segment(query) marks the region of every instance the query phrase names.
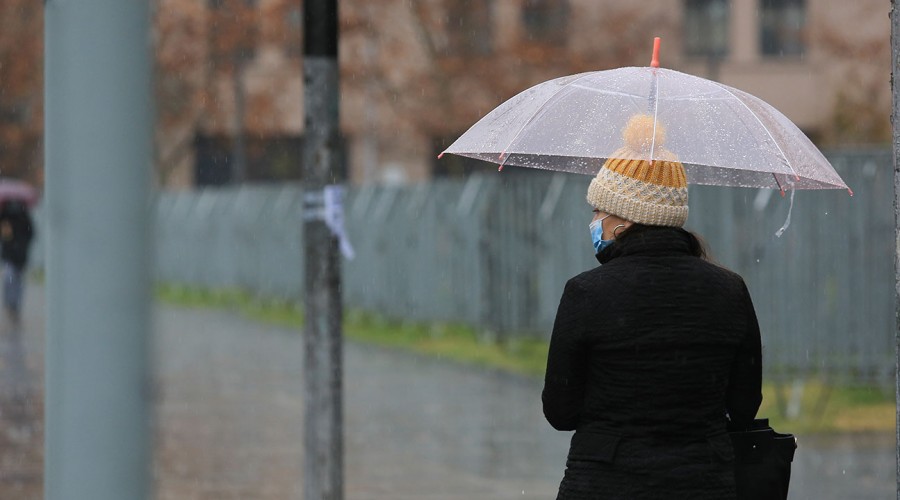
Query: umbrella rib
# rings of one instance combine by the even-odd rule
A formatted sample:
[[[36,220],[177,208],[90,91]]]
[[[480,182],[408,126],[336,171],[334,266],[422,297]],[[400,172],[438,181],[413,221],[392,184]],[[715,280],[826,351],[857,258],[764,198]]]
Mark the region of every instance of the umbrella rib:
[[[784,189],[781,185],[777,178],[776,174],[773,172],[771,175],[775,181],[776,185],[780,191],[782,196],[784,196]]]
[[[560,89],[555,92],[538,108],[520,128],[515,135],[507,145],[501,152],[499,156],[500,163],[499,170],[502,170],[508,156],[506,156],[506,152],[513,144],[528,125],[538,116],[541,111],[557,98],[558,95],[565,89],[573,85],[577,82],[592,75],[594,72],[588,72],[582,76],[560,87]]]
[[[720,87],[731,95],[753,116],[775,145],[784,161],[791,170],[796,178],[799,180],[799,176],[784,152],[769,130],[758,116],[736,95],[726,86],[714,81],[712,83]]]
[[[640,95],[628,92],[619,91],[604,89],[600,89],[587,86],[583,85],[577,85],[573,83],[566,85],[598,94],[612,95],[632,97],[641,97]]]
[[[666,101],[719,101],[729,101],[733,99],[734,95],[722,96],[716,96],[710,93],[704,94],[696,94],[680,96],[667,96]],[[570,86],[598,94],[643,98],[647,97],[634,93],[621,91],[595,88],[583,85],[569,84]]]

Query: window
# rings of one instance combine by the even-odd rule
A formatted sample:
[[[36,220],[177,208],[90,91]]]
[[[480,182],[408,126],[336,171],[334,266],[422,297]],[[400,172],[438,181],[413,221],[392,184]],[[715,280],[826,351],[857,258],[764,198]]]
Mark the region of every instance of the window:
[[[208,0],[207,5],[213,10],[227,8],[228,0]],[[251,8],[256,6],[257,0],[241,0],[245,7],[251,7]]]
[[[447,5],[448,22],[447,26],[448,38],[448,51],[450,55],[489,55],[492,51],[492,11],[491,6],[492,2],[483,0],[448,0]]]
[[[257,137],[247,136],[245,140],[245,182],[266,182],[300,179],[303,153],[303,139],[299,136],[275,136]],[[217,135],[213,136],[199,135],[195,138],[195,156],[194,179],[196,185],[201,186],[229,184],[233,182],[235,157],[235,145],[232,137]]]
[[[569,13],[568,0],[524,0],[522,8],[522,23],[529,40],[557,43],[564,43],[566,39]]]
[[[0,122],[15,124],[19,125],[24,124],[27,122],[30,115],[28,103],[23,100],[19,100],[18,102],[14,101],[8,104],[0,103]]]
[[[691,56],[724,57],[729,52],[729,4],[727,0],[685,0],[684,39],[686,54]]]
[[[801,56],[805,51],[805,32],[806,16],[804,0],[761,0],[760,7],[760,33],[761,51],[764,56],[782,57],[787,56]]]

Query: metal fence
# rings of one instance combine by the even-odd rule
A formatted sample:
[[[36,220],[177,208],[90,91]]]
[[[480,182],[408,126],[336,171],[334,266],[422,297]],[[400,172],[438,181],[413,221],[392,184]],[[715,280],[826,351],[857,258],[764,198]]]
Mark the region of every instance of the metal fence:
[[[367,186],[349,191],[346,206],[347,227],[357,258],[344,262],[343,292],[347,306],[410,321],[468,323],[491,336],[548,335],[565,280],[595,265],[587,226],[591,215],[585,200],[588,177],[521,170],[499,174],[488,169],[463,181],[442,180],[410,187]],[[773,191],[692,186],[688,228],[704,236],[718,262],[745,276],[761,323],[768,376],[818,373],[837,379],[889,382],[893,374],[894,288],[894,231],[890,151],[831,153],[831,161],[856,194],[852,197],[843,191],[798,191],[793,204],[790,227],[780,239],[773,236],[788,214],[790,199]],[[300,300],[302,289],[302,205],[299,185],[248,187],[159,194],[157,205],[157,277],[161,281],[207,287],[239,287],[264,295]]]

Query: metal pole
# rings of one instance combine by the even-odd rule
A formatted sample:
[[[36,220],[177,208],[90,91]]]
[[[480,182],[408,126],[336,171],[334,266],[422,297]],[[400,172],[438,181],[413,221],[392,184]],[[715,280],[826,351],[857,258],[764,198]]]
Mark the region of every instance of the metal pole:
[[[891,117],[893,140],[894,197],[895,237],[895,365],[896,384],[895,389],[896,415],[896,468],[895,475],[897,500],[900,500],[900,329],[900,270],[900,164],[898,160],[900,156],[900,92],[896,78],[900,69],[900,14],[898,14],[898,0],[891,0],[891,45],[892,59],[891,76],[892,98],[892,113]]]
[[[304,65],[305,132],[303,174],[305,217],[304,225],[305,255],[305,386],[304,499],[309,500],[339,500],[343,499],[342,352],[340,277],[338,241],[328,226],[327,214],[336,212],[329,202],[341,197],[330,196],[343,180],[338,153],[339,136],[338,127],[339,85],[337,57],[338,21],[337,0],[305,0],[304,5]]]
[[[232,156],[233,155],[230,174],[231,178],[229,183],[239,185],[244,183],[246,179],[246,171],[245,122],[245,88],[244,84],[245,70],[246,63],[241,55],[234,56],[233,81],[233,90],[235,94],[235,119]]]
[[[152,115],[147,2],[138,0],[46,0],[45,5],[45,134],[47,232],[47,319],[45,395],[45,499],[111,500],[148,498],[150,456],[147,347],[149,308],[149,211],[148,188],[150,179]]]

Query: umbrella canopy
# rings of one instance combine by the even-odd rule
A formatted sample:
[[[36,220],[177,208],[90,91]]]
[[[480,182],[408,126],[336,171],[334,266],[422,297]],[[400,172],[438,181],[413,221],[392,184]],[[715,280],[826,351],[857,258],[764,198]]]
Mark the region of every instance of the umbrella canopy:
[[[0,179],[0,203],[8,201],[20,201],[30,206],[34,206],[37,202],[39,197],[35,188],[25,182],[13,179]]]
[[[676,71],[655,67],[628,67],[577,74],[544,82],[522,92],[491,111],[448,147],[444,152],[496,163],[594,175],[609,157],[648,160],[673,160],[672,155],[684,164],[689,182],[697,184],[785,189],[825,189],[848,188],[828,161],[796,125],[769,104],[743,91],[712,81]],[[630,139],[622,134],[630,120],[638,114],[652,117],[653,130],[647,131],[645,148],[623,148]]]

